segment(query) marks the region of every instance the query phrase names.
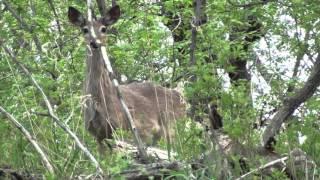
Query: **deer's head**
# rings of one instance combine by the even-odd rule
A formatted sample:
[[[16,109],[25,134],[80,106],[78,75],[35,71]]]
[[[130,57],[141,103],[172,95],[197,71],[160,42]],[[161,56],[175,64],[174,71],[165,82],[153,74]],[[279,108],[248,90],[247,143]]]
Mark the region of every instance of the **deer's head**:
[[[101,44],[103,44],[106,38],[107,29],[107,25],[108,26],[114,23],[119,19],[120,15],[120,9],[118,5],[117,5],[113,7],[112,7],[104,16],[98,19],[95,19],[91,22],[90,23],[86,17],[80,12],[75,8],[73,7],[69,7],[68,14],[69,21],[74,25],[80,27],[88,45],[92,48],[96,49],[100,48]]]

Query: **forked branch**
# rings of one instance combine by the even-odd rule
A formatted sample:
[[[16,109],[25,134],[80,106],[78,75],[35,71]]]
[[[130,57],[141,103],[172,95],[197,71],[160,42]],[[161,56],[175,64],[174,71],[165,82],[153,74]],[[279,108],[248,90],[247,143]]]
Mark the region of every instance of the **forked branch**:
[[[29,132],[28,130],[24,128],[24,126],[17,121],[14,116],[13,116],[9,113],[1,106],[0,107],[0,112],[1,112],[16,126],[27,139],[34,147],[37,152],[38,152],[42,159],[44,163],[44,164],[48,170],[51,174],[54,174],[54,172],[53,168],[48,159],[47,156],[42,150],[35,139]]]
[[[278,133],[284,121],[288,119],[298,107],[314,94],[320,84],[320,54],[319,52],[314,65],[310,75],[302,88],[295,91],[292,96],[286,98],[286,99],[283,103],[283,105],[278,111],[267,127],[263,135],[263,144],[265,147],[269,145],[270,140]]]
[[[40,53],[42,52],[42,48],[41,43],[38,37],[38,36],[35,35],[35,33],[33,33],[33,30],[31,26],[25,21],[21,18],[17,12],[11,5],[7,0],[2,0],[3,5],[5,6],[12,15],[23,28],[23,29],[31,34],[34,41],[35,42],[38,53]]]
[[[91,161],[95,166],[97,170],[99,173],[103,173],[102,169],[101,169],[99,164],[97,161],[87,148],[81,143],[79,139],[69,128],[64,122],[60,120],[56,114],[55,114],[51,105],[48,99],[48,98],[40,86],[26,67],[17,60],[15,55],[11,52],[11,50],[4,46],[3,47],[6,52],[11,58],[14,63],[16,63],[29,78],[35,87],[38,89],[42,96],[43,100],[44,100],[48,110],[50,116],[51,116],[55,123],[56,123],[66,132],[73,138],[77,145]]]
[[[236,179],[236,180],[240,180],[245,178],[250,175],[254,173],[262,170],[269,167],[273,166],[278,163],[284,163],[284,161],[288,160],[289,157],[287,156],[282,158],[281,158],[270,162],[259,167],[258,168],[251,171],[243,175]]]

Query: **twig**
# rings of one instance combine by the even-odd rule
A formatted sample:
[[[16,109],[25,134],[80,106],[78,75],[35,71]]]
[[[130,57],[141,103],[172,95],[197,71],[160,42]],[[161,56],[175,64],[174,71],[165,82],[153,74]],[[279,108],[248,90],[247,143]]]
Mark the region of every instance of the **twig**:
[[[48,0],[49,7],[50,7],[54,15],[55,20],[56,22],[59,35],[57,39],[58,43],[57,41],[57,44],[61,51],[63,43],[63,42],[61,38],[62,36],[61,24],[59,18],[59,17],[53,2],[52,0]]]
[[[118,176],[125,177],[125,179],[149,179],[150,176],[163,178],[163,174],[170,171],[175,171],[183,169],[184,165],[182,163],[178,162],[165,162],[163,163],[154,163],[145,165],[131,170],[124,171],[114,176]]]
[[[150,155],[160,161],[168,162],[169,161],[168,157],[168,151],[153,147],[148,147],[146,150],[148,155]],[[117,140],[115,143],[116,144],[116,148],[126,153],[130,153],[135,154],[137,152],[137,148],[134,146],[126,142]],[[170,152],[172,157],[176,156],[176,153],[174,152]]]
[[[2,0],[2,2],[12,15],[20,24],[20,25],[25,28],[23,29],[25,30],[31,34],[34,41],[36,45],[38,52],[41,53],[42,51],[42,49],[40,41],[37,36],[33,33],[33,29],[22,19],[6,0]]]
[[[289,84],[288,88],[287,89],[287,94],[292,92],[295,88],[295,81],[297,77],[301,62],[302,61],[305,54],[307,54],[308,48],[308,42],[310,35],[310,31],[308,30],[305,35],[304,40],[305,41],[301,42],[300,41],[297,34],[296,37],[296,38],[299,44],[301,51],[299,51],[296,57],[296,61],[294,66],[293,73],[291,79],[294,80],[294,82]],[[297,29],[296,31],[298,31]]]
[[[293,94],[293,95],[288,97],[284,100],[283,105],[278,111],[270,122],[263,134],[263,145],[266,147],[270,145],[269,143],[272,138],[277,134],[283,122],[288,119],[299,106],[313,95],[317,89],[317,88],[320,84],[320,53],[319,53],[311,73],[304,85],[301,89],[297,89]]]
[[[36,115],[48,117],[51,117],[50,114],[49,114],[46,112],[36,112],[32,110],[31,109],[31,113],[32,113]]]
[[[53,13],[55,17],[55,20],[57,24],[57,28],[60,36],[62,36],[62,32],[60,22],[59,17],[57,13],[56,9],[52,0],[48,0],[49,6],[52,10]]]
[[[107,13],[106,5],[105,0],[96,0],[101,17],[102,16],[106,15]]]
[[[177,25],[171,30],[171,32],[175,31],[180,25],[182,23],[182,19],[179,13],[178,15],[177,13],[178,19],[179,20]]]
[[[0,81],[4,80],[12,76],[11,74],[8,75],[1,78],[0,77]]]
[[[279,159],[278,159],[270,162],[259,167],[258,168],[251,171],[243,175],[236,179],[236,180],[240,180],[243,179],[249,175],[253,173],[269,167],[282,162],[282,163],[287,160],[288,160],[289,157],[284,157]]]
[[[20,63],[12,53],[11,50],[4,46],[2,46],[6,52],[11,58],[23,71],[30,79],[36,88],[38,89],[42,96],[44,100],[48,110],[50,116],[51,116],[55,123],[56,123],[73,138],[77,145],[92,162],[95,166],[97,170],[99,173],[103,173],[102,169],[101,169],[99,164],[97,161],[87,148],[82,144],[77,136],[71,131],[67,125],[60,120],[54,112],[52,107],[48,99],[48,98],[42,89],[32,75],[24,65]]]
[[[134,123],[133,119],[127,106],[123,98],[119,88],[119,84],[117,79],[115,77],[110,61],[106,52],[106,48],[105,46],[101,46],[101,51],[102,57],[107,68],[108,73],[114,87],[115,87],[117,94],[119,100],[123,111],[125,115],[131,130],[134,136],[134,140],[137,145],[137,146],[139,153],[140,157],[141,155],[142,160],[147,161],[147,154],[141,139],[139,135],[136,127]],[[91,0],[87,0],[88,12],[88,20],[90,24],[93,20],[92,17],[92,13],[91,9],[92,5],[92,1]],[[90,31],[91,34],[94,31]]]
[[[227,0],[227,2],[233,6],[238,7],[248,8],[259,5],[264,5],[270,2],[277,2],[277,0],[265,0],[258,2],[253,2],[245,4],[239,4],[235,3],[230,0]]]
[[[48,170],[51,174],[54,174],[54,172],[53,168],[48,159],[46,155],[42,150],[35,139],[28,131],[29,130],[25,129],[23,125],[19,123],[16,119],[1,106],[0,107],[0,112],[4,113],[5,116],[16,126],[27,139],[34,147],[37,152],[38,152],[42,159],[44,163],[44,164]]]
[[[255,65],[257,69],[258,73],[260,73],[260,74],[265,81],[268,85],[269,86],[271,87],[271,85],[274,74],[269,73],[266,66],[263,64],[257,54],[254,56],[256,56]]]

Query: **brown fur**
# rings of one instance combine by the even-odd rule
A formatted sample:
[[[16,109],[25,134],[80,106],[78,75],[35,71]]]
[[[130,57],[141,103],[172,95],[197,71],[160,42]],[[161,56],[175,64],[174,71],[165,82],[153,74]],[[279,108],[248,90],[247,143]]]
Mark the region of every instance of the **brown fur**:
[[[89,34],[85,36],[89,47],[87,55],[87,61],[86,78],[84,88],[84,113],[85,127],[97,140],[100,146],[105,138],[109,139],[113,137],[112,134],[113,130],[118,128],[129,129],[128,123],[120,105],[120,102],[117,96],[115,88],[111,81],[103,60],[100,47],[97,43],[97,39],[93,39]],[[175,120],[185,116],[185,106],[181,96],[177,91],[152,84],[153,83],[134,83],[126,85],[120,85],[119,87],[123,97],[133,117],[136,126],[140,135],[144,141],[153,143],[163,137],[169,139],[174,133],[173,127]],[[75,12],[74,8],[69,9],[69,19],[72,23],[81,27],[91,27],[87,24],[82,22],[87,22],[79,12]],[[94,21],[92,24],[94,32],[99,40],[98,42],[105,42],[105,35],[98,31],[105,24],[101,24],[102,21]],[[104,21],[109,20],[116,21],[116,19],[110,19],[110,17],[117,18],[115,14],[104,17]],[[109,14],[118,10],[110,9]],[[109,25],[106,21],[105,25]],[[95,43],[93,47],[91,43]]]

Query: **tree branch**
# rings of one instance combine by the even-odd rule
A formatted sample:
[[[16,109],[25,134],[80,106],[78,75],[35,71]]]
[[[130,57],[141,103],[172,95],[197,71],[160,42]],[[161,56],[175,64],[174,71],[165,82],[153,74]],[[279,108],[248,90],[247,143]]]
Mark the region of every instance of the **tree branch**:
[[[102,169],[101,169],[99,164],[97,161],[87,148],[83,145],[79,139],[69,128],[66,124],[62,122],[54,112],[52,107],[48,99],[48,98],[42,89],[32,75],[24,65],[17,60],[15,55],[12,54],[11,50],[4,46],[2,46],[6,52],[11,58],[14,63],[16,63],[29,78],[33,84],[39,91],[41,93],[42,97],[44,100],[47,107],[48,111],[50,115],[54,121],[56,123],[66,132],[73,138],[77,145],[91,161],[95,166],[97,170],[99,173],[103,173]]]
[[[58,41],[58,45],[61,51],[63,43],[61,39],[62,35],[61,25],[58,14],[55,7],[53,2],[52,0],[48,0],[49,7],[50,7],[54,15],[55,20],[57,24],[58,33],[59,33]]]
[[[316,168],[316,165],[314,161],[309,159],[308,158],[305,152],[299,149],[293,149],[287,156],[275,159],[251,171],[244,174],[235,180],[239,180],[244,179],[248,176],[254,173],[268,168],[275,167],[278,165],[280,167],[285,167],[281,170],[284,171],[288,174],[292,175],[295,174],[291,171],[296,171],[296,166],[298,166],[302,167],[306,170],[310,169],[311,168]],[[308,179],[308,173],[306,173],[306,179]],[[297,179],[297,177],[293,177],[295,178],[290,178],[293,179]],[[291,160],[290,164],[287,162]]]
[[[169,158],[168,152],[167,150],[163,150],[155,147],[148,147],[146,150],[148,155],[149,155],[155,159],[162,162],[167,162],[169,161],[168,156]],[[136,147],[126,142],[117,140],[116,139],[115,143],[118,150],[123,152],[127,154],[137,154],[138,151]],[[174,152],[170,152],[172,157],[178,155]]]
[[[175,171],[183,169],[183,164],[182,164],[178,162],[165,162],[163,163],[154,163],[145,165],[141,167],[136,168],[131,170],[123,171],[117,175],[115,176],[120,176],[126,178],[124,179],[132,180],[149,179],[150,176],[154,177],[155,179],[160,178],[162,179],[164,175],[165,174],[171,171]]]
[[[54,172],[53,168],[48,159],[46,155],[42,150],[38,144],[35,138],[29,133],[27,129],[25,129],[23,125],[19,123],[16,119],[1,106],[0,107],[0,112],[1,112],[17,127],[26,138],[34,147],[37,152],[38,152],[42,159],[44,163],[44,164],[48,170],[51,174],[54,174]]]
[[[105,5],[105,0],[96,0],[97,2],[98,7],[100,14],[102,17],[106,15],[107,14],[106,3]]]
[[[258,168],[251,171],[243,175],[236,179],[236,180],[240,180],[243,179],[249,175],[261,170],[275,165],[276,164],[281,163],[285,163],[283,162],[289,159],[289,157],[287,156],[282,158],[281,158],[270,162],[259,167]]]
[[[291,79],[294,80],[297,78],[297,77],[301,62],[303,59],[303,57],[306,53],[307,55],[308,46],[308,42],[310,34],[310,33],[308,30],[305,35],[304,41],[302,42],[300,42],[298,37],[295,38],[298,40],[300,48],[298,53],[296,57],[296,60]],[[288,85],[287,93],[291,93],[294,90],[295,86],[295,82]]]
[[[277,2],[277,0],[261,0],[258,2],[253,2],[245,4],[239,4],[235,3],[230,0],[227,0],[227,2],[233,6],[238,7],[248,8],[259,5],[264,5],[270,2]]]
[[[38,53],[41,53],[42,51],[42,49],[40,41],[36,35],[32,32],[34,30],[28,25],[29,24],[25,22],[17,13],[6,0],[2,0],[2,2],[12,15],[20,24],[21,26],[25,28],[25,30],[31,34],[32,35],[32,39],[34,40],[36,47],[38,51]]]
[[[148,161],[147,154],[147,153],[140,137],[139,134],[129,110],[123,98],[119,88],[119,84],[117,79],[116,79],[109,59],[106,53],[106,48],[105,46],[101,46],[101,51],[102,57],[107,69],[106,69],[109,74],[109,76],[115,89],[122,108],[123,113],[124,113],[130,127],[131,131],[133,134],[134,140],[137,146],[140,155],[142,160],[146,162]],[[92,4],[91,0],[87,0],[88,12],[88,21],[92,23],[92,12],[91,10]]]
[[[271,139],[277,134],[280,129],[283,122],[290,117],[297,108],[304,102],[313,95],[317,88],[320,84],[320,53],[318,53],[315,64],[309,77],[304,85],[301,89],[296,90],[292,96],[288,97],[284,100],[283,105],[278,111],[270,122],[270,123],[267,127],[263,135],[263,146],[266,147],[268,146]]]
[[[260,59],[256,54],[256,59],[255,63],[257,70],[260,74],[262,77],[271,88],[271,82],[274,75],[270,73],[269,74],[267,67],[265,67],[263,63],[262,63]]]
[[[192,28],[192,32],[190,48],[190,63],[192,66],[195,65],[196,61],[195,56],[196,43],[197,33],[197,29],[200,24],[201,8],[202,4],[202,0],[194,0],[194,11],[195,15],[191,23]]]

